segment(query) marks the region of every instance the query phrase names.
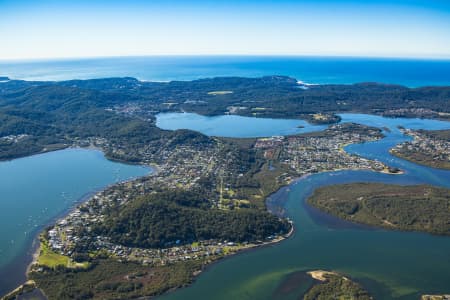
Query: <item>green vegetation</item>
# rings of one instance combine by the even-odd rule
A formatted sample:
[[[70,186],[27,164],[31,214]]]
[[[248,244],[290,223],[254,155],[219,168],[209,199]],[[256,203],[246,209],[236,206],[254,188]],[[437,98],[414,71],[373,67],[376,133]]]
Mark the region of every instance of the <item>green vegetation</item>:
[[[449,154],[450,152],[449,148],[450,142],[450,130],[436,130],[432,131],[424,130],[419,130],[413,134],[416,136],[414,145],[409,142],[402,144],[400,148],[396,148],[391,153],[396,156],[416,163],[436,168],[450,170],[450,158]]]
[[[262,240],[275,233],[287,233],[290,227],[288,221],[281,221],[276,217],[265,211],[261,210],[240,209],[227,211],[208,208],[207,201],[203,199],[201,194],[180,191],[155,194],[139,198],[127,204],[119,210],[112,209],[103,224],[93,230],[94,234],[99,234],[111,237],[112,241],[128,246],[142,247],[146,248],[165,247],[173,245],[178,241],[179,244],[184,244],[199,240],[218,239],[238,242]]]
[[[370,134],[372,136],[381,138],[384,137],[382,130],[376,127],[366,126],[360,124],[354,123],[345,123],[339,124],[340,128],[339,132],[344,133],[354,133],[364,135]],[[327,129],[322,131],[311,132],[302,134],[300,136],[309,137],[331,137],[337,134],[334,130],[330,130],[331,127]]]
[[[303,300],[327,300],[331,299],[350,300],[368,300],[372,298],[368,293],[361,285],[347,278],[335,273],[330,272],[326,272],[323,276],[324,281],[320,283],[313,286],[304,296]]]
[[[144,182],[139,188],[123,191],[117,190],[118,195],[129,200],[124,204],[105,208],[105,219],[91,228],[81,228],[77,234],[82,237],[99,234],[110,238],[112,242],[128,246],[149,247],[166,247],[177,243],[189,245],[203,239],[213,239],[239,242],[265,240],[269,235],[288,232],[290,224],[265,211],[264,199],[289,181],[289,173],[286,166],[277,162],[280,154],[277,149],[267,159],[263,152],[254,148],[255,139],[233,139],[211,138],[199,133],[187,130],[165,131],[155,126],[155,113],[186,111],[209,115],[220,115],[227,112],[250,116],[303,118],[311,122],[328,124],[339,121],[338,112],[353,112],[438,118],[450,112],[447,104],[450,93],[450,88],[433,87],[414,89],[399,86],[372,84],[310,86],[304,89],[300,87],[295,79],[281,76],[270,76],[261,78],[219,78],[167,83],[140,82],[133,78],[117,78],[55,82],[30,82],[14,80],[3,83],[0,88],[0,161],[76,145],[85,147],[92,145],[102,148],[108,158],[133,163],[159,163],[176,152],[184,156],[188,148],[195,155],[198,149],[211,150],[217,163],[205,177],[203,170],[192,173],[199,178],[194,189],[185,190],[182,183],[167,187],[164,183]],[[146,267],[132,262],[122,263],[97,250],[95,245],[82,239],[81,246],[71,250],[71,258],[52,251],[44,240],[38,263],[42,271],[35,270],[29,275],[50,299],[119,299],[158,295],[170,289],[189,284],[206,261],[202,259],[178,262],[171,265]],[[408,201],[402,201],[401,209],[395,209],[379,223],[402,229],[410,223],[413,230],[428,223],[428,228],[448,234],[448,200],[445,207],[433,190],[432,197],[401,213]],[[371,202],[358,208],[364,218],[382,209]],[[176,157],[166,170],[169,178],[174,167],[184,160]],[[349,124],[348,131],[357,130]],[[326,131],[315,135],[333,134]]]
[[[0,159],[9,159],[49,150],[53,144],[57,149],[71,144],[78,138],[94,137],[107,139],[112,144],[120,143],[124,148],[123,154],[109,152],[109,157],[130,161],[139,161],[138,147],[144,145],[159,145],[171,139],[174,135],[182,137],[188,133],[186,131],[170,132],[160,130],[154,124],[154,112],[186,111],[209,115],[219,115],[229,111],[229,107],[240,107],[236,112],[241,115],[283,118],[302,118],[313,122],[328,123],[340,121],[335,112],[358,112],[365,113],[436,118],[443,118],[450,113],[447,103],[450,96],[450,87],[428,87],[412,89],[400,86],[377,84],[329,85],[311,86],[302,90],[295,79],[281,76],[271,76],[261,78],[239,78],[235,77],[204,79],[187,82],[176,81],[167,83],[140,82],[133,78],[116,78],[85,80],[75,80],[60,82],[32,82],[12,80],[2,84],[0,91],[0,137],[11,135],[28,134],[27,138],[15,144],[0,142]],[[135,107],[130,113],[126,107]]]
[[[311,197],[307,200],[309,204],[331,214],[347,220],[391,229],[423,231],[435,234],[450,235],[450,190],[426,185],[403,186],[375,183],[354,183],[328,186],[317,189]]]
[[[317,113],[315,114],[304,115],[306,116],[302,117],[310,123],[313,124],[321,125],[319,124],[329,124],[338,123],[341,119],[341,117],[332,113]]]
[[[431,156],[427,153],[422,152],[418,151],[407,151],[401,150],[403,151],[391,151],[391,154],[400,158],[410,161],[414,163],[431,167],[435,168],[442,169],[450,170],[450,161],[439,160],[433,159],[433,156]]]
[[[140,146],[147,145],[156,147],[168,143],[167,147],[174,147],[179,144],[186,143],[199,144],[211,142],[208,138],[195,132],[183,130],[172,132],[160,130],[153,123],[140,118],[121,115],[106,108],[125,101],[137,100],[135,97],[118,94],[84,89],[53,84],[33,84],[26,82],[21,82],[19,90],[15,84],[11,92],[8,88],[10,83],[2,85],[3,90],[0,91],[0,138],[9,136],[26,135],[26,137],[17,141],[9,141],[0,139],[0,159],[9,159],[32,154],[66,147],[81,139],[89,138],[106,139],[108,144],[104,146],[107,157],[134,162],[138,162],[143,158],[138,154]],[[115,153],[108,145],[120,146],[123,151]]]
[[[37,260],[37,264],[42,267],[51,268],[56,269],[54,268],[63,267],[75,269],[86,269],[90,267],[90,263],[87,261],[77,262],[73,261],[70,257],[57,253],[49,248],[48,242],[45,238],[41,236],[40,241],[40,252]]]
[[[60,267],[53,269],[45,269],[41,272],[31,272],[29,275],[45,293],[49,300],[58,299],[58,300],[69,299],[129,299],[147,296],[153,296],[161,294],[173,288],[184,286],[192,282],[193,278],[192,274],[197,271],[201,270],[203,261],[195,261],[183,262],[172,265],[157,267],[148,267],[133,263],[122,263],[112,259],[103,259],[98,261],[87,270],[76,270]]]
[[[419,132],[425,133],[428,137],[441,140],[450,141],[450,130],[419,130]]]
[[[69,257],[56,253],[49,249],[48,246],[43,243],[41,243],[41,248],[42,246],[41,253],[38,259],[38,264],[44,266],[51,268],[54,268],[58,266],[63,266],[67,267],[69,265],[70,259]]]
[[[223,191],[222,196],[223,200],[229,204],[230,208],[241,207],[257,208],[265,210],[265,198],[276,191],[288,182],[280,179],[282,175],[289,171],[287,166],[276,161],[268,161],[264,156],[264,151],[258,151],[254,147],[255,139],[246,139],[220,138],[223,153],[227,153],[230,158],[227,163],[227,170],[232,171],[227,174],[223,174],[219,177],[227,184],[222,188],[227,188],[229,191]],[[239,172],[242,176],[236,176]],[[268,168],[271,163],[272,168]]]

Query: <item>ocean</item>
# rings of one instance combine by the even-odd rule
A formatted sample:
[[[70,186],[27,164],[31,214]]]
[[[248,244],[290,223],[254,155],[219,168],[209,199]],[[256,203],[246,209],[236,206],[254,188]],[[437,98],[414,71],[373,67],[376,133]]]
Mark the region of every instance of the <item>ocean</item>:
[[[279,56],[150,56],[146,57],[121,57],[105,58],[10,61],[0,60],[0,76],[7,76],[14,79],[33,80],[57,80],[82,79],[131,76],[141,80],[156,81],[191,80],[209,77],[228,76],[257,77],[269,75],[284,75],[293,77],[300,81],[316,84],[350,84],[360,82],[377,82],[402,85],[413,87],[436,85],[450,85],[450,60],[403,59],[334,57]]]

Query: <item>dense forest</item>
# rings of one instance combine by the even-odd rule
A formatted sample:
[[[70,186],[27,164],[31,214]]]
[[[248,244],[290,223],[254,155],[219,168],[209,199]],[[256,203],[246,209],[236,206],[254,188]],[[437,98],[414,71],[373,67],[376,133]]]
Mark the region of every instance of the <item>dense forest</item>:
[[[172,246],[176,243],[181,244],[192,243],[192,241],[213,239],[239,242],[264,240],[270,235],[287,233],[291,225],[287,221],[279,219],[268,212],[262,210],[242,209],[228,211],[215,209],[210,209],[209,201],[198,192],[184,191],[174,192],[171,191],[144,196],[127,204],[119,210],[111,209],[103,224],[94,228],[93,233],[109,236],[115,242],[128,246],[151,248]]]
[[[64,268],[59,268],[55,270],[46,270],[42,272],[33,272],[30,276],[45,293],[48,299],[56,299],[60,300],[71,299],[134,299],[146,296],[156,296],[176,287],[185,286],[193,281],[192,273],[202,269],[203,261],[188,261],[168,266],[150,267],[134,263],[122,263],[112,259],[101,259],[93,263],[90,269],[83,271],[76,271]]]
[[[311,197],[307,200],[309,204],[331,214],[347,220],[391,229],[423,231],[435,234],[450,235],[450,189],[441,188],[425,185],[402,186],[377,183],[353,183],[349,184],[328,186],[317,189]]]
[[[412,88],[396,85],[373,83],[363,83],[348,85],[304,85],[298,84],[296,79],[283,76],[268,76],[260,78],[246,78],[232,77],[212,78],[189,81],[174,81],[166,83],[140,82],[133,78],[115,79],[103,79],[83,81],[70,81],[56,83],[59,85],[80,87],[118,93],[138,98],[141,103],[158,110],[186,110],[208,115],[224,114],[230,106],[242,107],[236,113],[244,115],[254,115],[278,117],[305,117],[313,113],[356,112],[386,114],[393,116],[421,116],[438,117],[438,113],[450,113],[450,87],[430,87]],[[449,116],[440,115],[444,118]]]
[[[253,116],[302,118],[315,123],[327,123],[340,121],[333,113],[344,112],[355,112],[381,114],[392,116],[410,116],[448,119],[450,111],[450,87],[427,87],[410,89],[402,86],[367,83],[348,85],[329,85],[307,86],[299,85],[295,79],[282,76],[270,76],[259,78],[241,78],[235,77],[204,79],[191,81],[155,82],[141,82],[133,78],[116,78],[51,82],[33,82],[17,80],[4,81],[0,83],[0,159],[8,159],[66,147],[73,144],[74,140],[89,137],[104,138],[113,143],[126,145],[128,156],[115,158],[132,161],[140,161],[136,149],[144,144],[157,145],[175,136],[183,142],[191,143],[192,139],[182,137],[193,134],[186,131],[173,133],[158,129],[154,123],[156,113],[171,111],[188,111],[208,115],[216,115],[230,113]],[[27,135],[19,140],[12,141],[1,138],[16,135]],[[315,113],[321,113],[326,118],[313,118]],[[192,142],[205,142],[204,138],[198,137]],[[107,155],[114,156],[113,152]]]
[[[141,82],[133,78],[117,78],[55,82],[33,82],[4,79],[0,84],[0,161],[76,145],[89,146],[92,141],[97,142],[109,158],[132,162],[154,162],[161,150],[168,150],[184,145],[205,148],[212,145],[221,147],[220,156],[230,172],[199,179],[199,185],[206,190],[154,190],[106,212],[105,219],[93,227],[90,234],[107,236],[114,242],[128,246],[150,248],[186,244],[200,240],[214,239],[222,241],[249,242],[264,240],[270,235],[286,233],[292,225],[265,211],[264,202],[265,196],[278,189],[281,183],[276,179],[286,171],[280,166],[274,164],[275,170],[270,170],[266,161],[251,148],[252,141],[211,138],[190,130],[164,131],[155,126],[155,113],[187,111],[208,115],[218,115],[229,113],[258,117],[299,118],[318,123],[338,122],[338,112],[355,112],[401,116],[449,118],[450,87],[428,87],[412,89],[400,86],[369,83],[349,85],[330,85],[308,86],[298,84],[295,79],[281,76],[270,76],[261,78],[218,78],[163,83]],[[121,264],[111,259],[94,259],[89,270],[75,271],[60,267],[31,275],[52,299],[92,298],[109,299],[156,295],[175,287],[191,282],[193,272],[201,269],[202,261],[177,264],[149,269],[133,263]],[[396,197],[374,194],[380,191],[393,191],[383,186],[357,188],[332,190],[337,199],[330,202],[328,191],[319,189],[312,199],[317,199],[318,207],[344,218],[392,228],[428,231],[441,234],[449,234],[448,213],[449,199],[448,190],[420,186],[415,191],[395,187]],[[251,200],[244,206],[232,206],[228,209],[212,208],[210,194],[215,193],[219,176],[234,189],[235,197]],[[123,279],[131,273],[140,274],[137,279]],[[366,188],[371,194],[360,194]]]
[[[91,137],[107,139],[110,144],[120,144],[126,147],[129,153],[133,153],[143,145],[153,145],[157,147],[162,143],[172,140],[174,144],[211,142],[207,137],[194,132],[183,130],[173,132],[160,130],[152,123],[135,117],[122,115],[106,110],[105,108],[116,103],[121,103],[135,98],[118,94],[56,85],[20,86],[19,91],[11,92],[4,84],[0,84],[0,159],[9,159],[49,150],[64,148],[72,144],[75,140]],[[24,135],[20,140],[10,141],[1,137]],[[120,159],[139,162],[139,158],[131,155]]]

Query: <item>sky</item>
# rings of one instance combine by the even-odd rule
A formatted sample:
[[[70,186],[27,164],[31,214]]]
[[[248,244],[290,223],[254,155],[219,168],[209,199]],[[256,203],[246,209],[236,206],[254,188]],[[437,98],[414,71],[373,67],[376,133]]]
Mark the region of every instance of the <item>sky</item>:
[[[357,1],[341,0],[277,1],[229,0],[203,1],[183,0],[130,0],[126,1],[108,0],[0,0],[0,60],[19,59],[159,55],[303,55],[450,58],[450,1],[429,0]]]

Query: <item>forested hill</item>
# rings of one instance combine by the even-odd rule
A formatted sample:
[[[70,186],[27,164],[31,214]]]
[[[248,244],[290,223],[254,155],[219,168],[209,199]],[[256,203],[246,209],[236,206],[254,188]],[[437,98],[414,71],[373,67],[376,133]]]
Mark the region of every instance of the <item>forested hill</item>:
[[[121,144],[127,147],[129,154],[144,145],[156,144],[160,145],[173,139],[183,143],[198,143],[209,142],[209,138],[200,134],[183,130],[172,132],[159,129],[151,122],[138,117],[119,114],[106,108],[114,105],[139,100],[135,96],[97,90],[60,85],[55,83],[33,83],[18,81],[12,81],[5,83],[0,83],[0,159],[8,159],[66,147],[81,139],[94,138],[107,140],[109,144]],[[128,156],[127,160],[137,161],[140,159]]]
[[[228,111],[230,106],[238,106],[242,108],[234,112],[238,114],[249,115],[253,114],[280,117],[292,116],[301,118],[303,114],[318,113],[351,112],[371,113],[403,116],[432,117],[450,118],[444,113],[450,113],[450,87],[431,87],[409,88],[403,86],[374,83],[361,83],[349,85],[299,85],[296,79],[283,76],[268,76],[260,78],[250,78],[228,77],[203,79],[191,81],[153,82],[143,82],[131,77],[82,80],[74,80],[58,82],[29,82],[12,80],[0,84],[0,96],[4,97],[8,95],[12,97],[25,91],[30,87],[46,87],[45,91],[50,92],[52,88],[64,87],[73,89],[94,90],[110,95],[105,98],[100,97],[94,100],[100,106],[105,106],[128,102],[138,103],[154,110],[187,110],[209,115],[214,114],[222,114]]]
[[[420,117],[450,119],[450,87],[425,87],[412,89],[400,86],[371,83],[365,83],[349,85],[319,85],[315,86],[299,84],[296,79],[282,76],[270,76],[259,78],[242,78],[234,77],[203,79],[191,81],[151,82],[143,82],[133,78],[114,78],[52,82],[34,82],[4,79],[0,81],[0,159],[7,159],[60,148],[72,144],[74,140],[92,137],[106,139],[113,143],[126,142],[132,151],[139,145],[170,139],[173,133],[186,142],[190,142],[183,135],[193,135],[186,131],[174,133],[159,130],[154,123],[154,115],[159,112],[176,111],[188,111],[208,115],[217,115],[227,113],[252,116],[301,118],[314,122],[330,123],[340,120],[332,114],[339,112],[354,112],[378,114],[393,116]],[[316,119],[312,116],[317,113],[321,113],[329,117]],[[199,135],[195,141],[208,139]],[[129,157],[125,159],[135,160],[139,159]]]

